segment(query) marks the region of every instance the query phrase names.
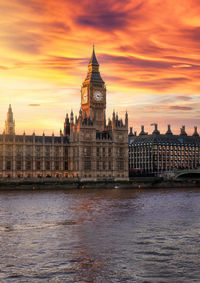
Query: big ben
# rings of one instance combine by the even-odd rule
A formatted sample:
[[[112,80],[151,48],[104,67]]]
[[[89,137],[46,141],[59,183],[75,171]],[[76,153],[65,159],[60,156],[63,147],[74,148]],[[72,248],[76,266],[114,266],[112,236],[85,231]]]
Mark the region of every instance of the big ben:
[[[91,58],[88,65],[88,71],[87,76],[85,80],[82,85],[81,92],[81,107],[83,114],[95,121],[96,127],[97,130],[101,131],[104,129],[105,121],[106,99],[106,89],[105,84],[102,78],[101,77],[99,70],[99,64],[96,57],[94,48],[93,46],[93,50]]]

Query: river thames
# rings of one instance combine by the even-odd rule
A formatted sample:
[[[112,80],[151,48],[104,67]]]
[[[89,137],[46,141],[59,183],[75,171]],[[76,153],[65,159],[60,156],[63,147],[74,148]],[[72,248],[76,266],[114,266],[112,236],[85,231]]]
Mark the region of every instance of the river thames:
[[[84,190],[32,191],[0,191],[0,282],[120,282],[158,283],[170,282],[183,283],[200,282],[200,273],[199,269],[200,259],[200,189],[157,189],[153,190],[109,189],[82,189]]]

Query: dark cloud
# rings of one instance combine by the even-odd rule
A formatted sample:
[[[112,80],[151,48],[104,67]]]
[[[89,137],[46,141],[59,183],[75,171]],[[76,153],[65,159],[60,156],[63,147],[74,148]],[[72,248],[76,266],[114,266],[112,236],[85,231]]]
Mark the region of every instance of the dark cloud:
[[[63,32],[65,33],[71,30],[70,26],[65,23],[64,23],[60,21],[56,21],[52,22],[48,24],[45,24],[49,27],[48,28],[52,30],[53,28],[53,31]]]
[[[197,43],[199,46],[200,42],[200,27],[192,27],[194,28],[182,29],[180,31],[183,35],[186,40],[188,39],[193,41],[193,43],[191,43],[196,45]]]
[[[126,26],[128,26],[130,19],[135,20],[135,21],[141,17],[139,13],[143,5],[143,1],[134,7],[130,9],[130,6],[128,9],[126,4],[131,2],[129,1],[124,1],[122,2],[110,0],[110,1],[103,0],[101,1],[91,1],[89,5],[83,9],[82,14],[78,15],[75,21],[78,25],[90,27],[97,29],[104,30],[105,32],[109,32],[113,30],[122,29]]]
[[[28,104],[29,107],[39,107],[41,105],[39,104]]]
[[[167,108],[170,110],[176,110],[189,111],[194,109],[192,107],[184,106],[180,106],[174,105],[176,106],[168,106]]]
[[[164,59],[171,60],[177,63],[178,64],[187,64],[196,65],[200,65],[200,57],[199,59],[195,58],[191,58],[190,56],[186,57],[176,56],[168,56],[166,55],[162,57]]]
[[[164,53],[166,51],[165,49],[160,47],[156,45],[152,42],[139,42],[141,43],[137,43],[130,45],[121,45],[115,49],[118,50],[122,52],[129,52],[133,53],[136,52],[140,54],[156,54],[156,55]]]
[[[79,16],[77,20],[75,21],[80,25],[93,27],[97,29],[115,30],[116,29],[121,28],[126,25],[127,25],[127,13],[125,12],[118,12],[106,11],[106,12],[101,14],[95,15],[88,17],[88,15]]]
[[[101,54],[99,57],[102,61],[109,64],[113,63],[117,65],[123,65],[127,67],[132,69],[138,67],[142,69],[148,69],[152,70],[152,68],[157,69],[167,69],[171,68],[171,64],[170,62],[154,60],[143,59],[132,56],[120,56],[105,54]]]

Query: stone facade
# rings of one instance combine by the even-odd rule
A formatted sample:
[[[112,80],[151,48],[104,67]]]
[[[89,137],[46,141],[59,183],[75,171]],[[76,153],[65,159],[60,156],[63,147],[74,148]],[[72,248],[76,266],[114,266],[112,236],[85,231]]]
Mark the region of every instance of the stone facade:
[[[67,114],[65,120],[63,133],[61,132],[59,137],[53,136],[38,136],[34,133],[31,135],[16,135],[11,104],[9,108],[6,123],[5,131],[0,137],[0,178],[21,178],[55,177],[64,178],[74,178],[81,181],[114,180],[128,180],[128,113],[125,114],[125,120],[119,119],[118,115],[113,112],[112,119],[106,120],[106,88],[99,71],[99,65],[93,48],[93,53],[89,63],[87,76],[82,85],[81,92],[81,108],[78,116],[74,117],[74,113]]]

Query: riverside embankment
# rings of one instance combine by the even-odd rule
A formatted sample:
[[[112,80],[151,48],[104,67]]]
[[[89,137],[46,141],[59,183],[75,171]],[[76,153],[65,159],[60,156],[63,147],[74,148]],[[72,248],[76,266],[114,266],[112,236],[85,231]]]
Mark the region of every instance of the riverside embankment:
[[[104,181],[86,181],[80,182],[79,180],[53,179],[46,178],[34,179],[0,179],[0,190],[14,190],[18,189],[23,190],[27,190],[32,189],[30,190],[43,189],[41,190],[50,189],[54,190],[61,189],[74,189],[81,188],[79,189],[92,188],[119,188],[136,189],[145,188],[149,189],[154,188],[179,188],[200,187],[200,179],[193,180],[189,179],[173,180],[164,180],[163,178],[155,177],[138,177],[130,179],[129,181],[114,181],[116,182],[106,180]]]

